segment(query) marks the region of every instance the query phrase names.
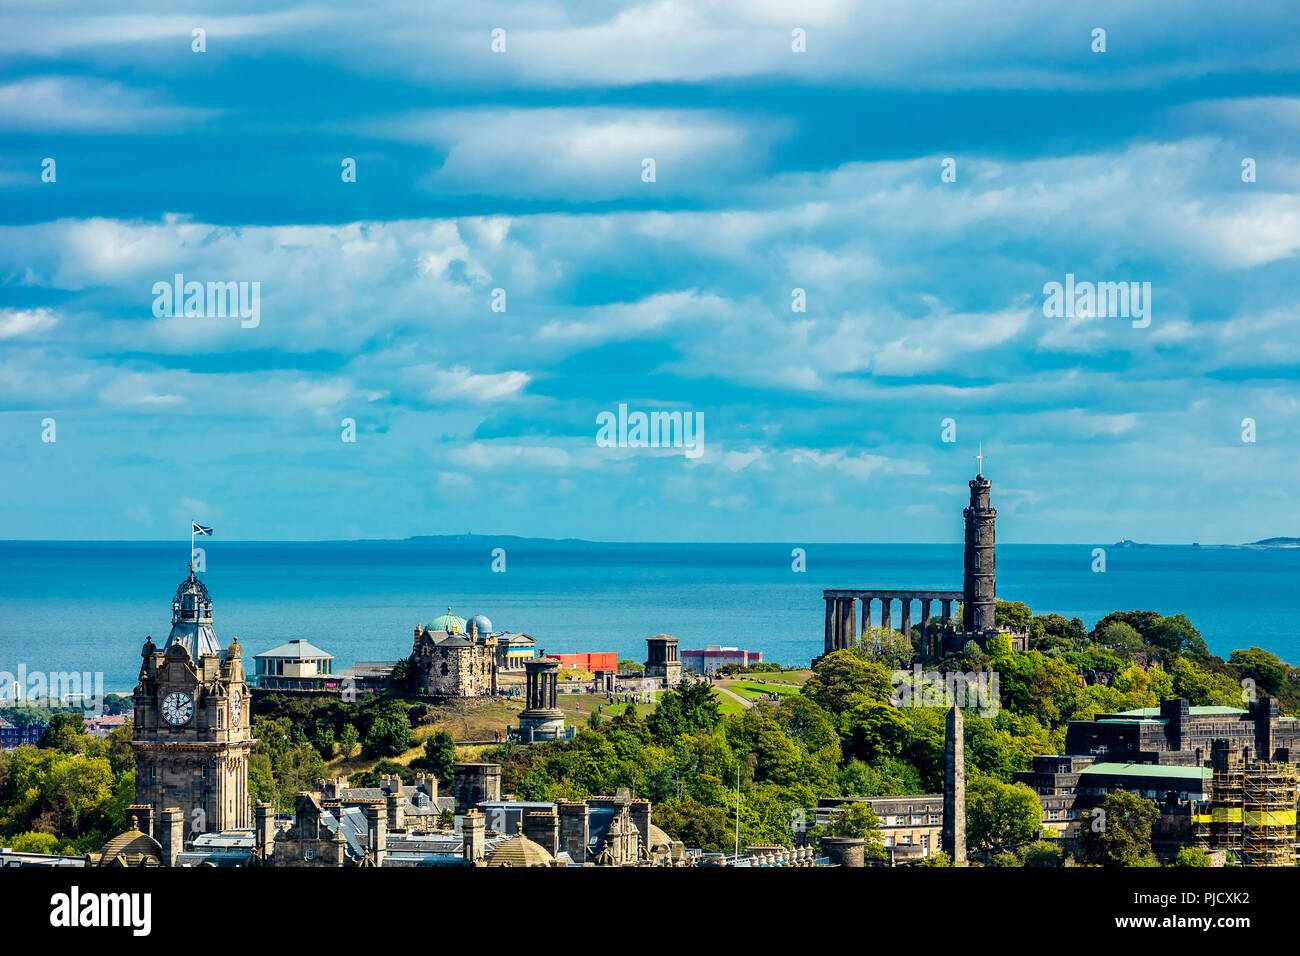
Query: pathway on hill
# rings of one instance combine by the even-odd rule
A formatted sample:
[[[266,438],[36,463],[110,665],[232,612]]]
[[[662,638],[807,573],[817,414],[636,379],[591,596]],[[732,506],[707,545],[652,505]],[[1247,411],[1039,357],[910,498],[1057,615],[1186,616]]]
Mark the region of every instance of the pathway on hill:
[[[714,689],[732,698],[743,707],[748,709],[753,707],[755,702],[735,693],[729,689],[719,685],[715,685]]]

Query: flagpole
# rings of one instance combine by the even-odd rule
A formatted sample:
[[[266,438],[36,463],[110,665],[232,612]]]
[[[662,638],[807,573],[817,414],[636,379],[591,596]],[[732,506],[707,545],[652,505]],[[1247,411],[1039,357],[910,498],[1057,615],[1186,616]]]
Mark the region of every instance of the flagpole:
[[[191,551],[187,563],[192,567],[194,560],[194,523],[192,519],[191,524]]]

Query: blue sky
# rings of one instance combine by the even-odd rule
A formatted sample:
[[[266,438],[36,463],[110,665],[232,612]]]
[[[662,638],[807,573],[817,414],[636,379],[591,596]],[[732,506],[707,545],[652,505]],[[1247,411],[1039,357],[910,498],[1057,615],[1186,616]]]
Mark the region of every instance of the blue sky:
[[[222,4],[193,13],[169,4],[10,1],[0,13],[0,367],[0,538],[158,539],[183,536],[192,517],[230,539],[322,539],[475,532],[615,540],[952,541],[978,441],[984,441],[1004,542],[1235,541],[1296,533],[1300,338],[1300,26],[1291,3],[1097,3],[1082,9],[1042,3],[504,3]],[[705,453],[596,446],[596,415],[618,407],[702,413]],[[1043,315],[1043,286],[1070,273],[1082,280],[1151,282],[1151,322]],[[260,319],[154,316],[152,287],[179,272],[196,281],[260,282]],[[342,419],[356,420],[357,442],[341,441]],[[342,182],[343,159],[356,160],[357,182]],[[193,29],[206,30],[206,52],[191,51]],[[1106,29],[1106,52],[1091,51],[1095,27]],[[506,52],[491,52],[493,29],[505,30]],[[793,29],[806,31],[806,52],[791,51]],[[941,181],[944,159],[956,160],[956,182]],[[807,311],[791,311],[794,288],[805,290]],[[493,289],[505,289],[506,311],[491,311]],[[55,419],[57,441],[41,441],[44,419]],[[1244,418],[1255,420],[1256,442],[1241,441]],[[956,421],[956,442],[942,441],[944,418]]]

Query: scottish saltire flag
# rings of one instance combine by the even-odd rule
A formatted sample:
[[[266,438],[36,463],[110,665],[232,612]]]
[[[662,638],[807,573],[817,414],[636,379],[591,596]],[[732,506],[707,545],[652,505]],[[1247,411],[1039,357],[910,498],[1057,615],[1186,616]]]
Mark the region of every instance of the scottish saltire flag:
[[[210,536],[214,533],[212,527],[204,527],[192,521],[192,534]]]

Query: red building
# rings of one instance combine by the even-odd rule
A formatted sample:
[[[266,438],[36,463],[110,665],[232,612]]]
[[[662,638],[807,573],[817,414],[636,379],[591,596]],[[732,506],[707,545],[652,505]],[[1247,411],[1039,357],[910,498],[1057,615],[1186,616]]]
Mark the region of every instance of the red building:
[[[591,653],[561,654],[550,655],[560,660],[562,668],[582,670],[592,672],[599,670],[608,671],[617,671],[618,657],[615,652],[595,652]]]

